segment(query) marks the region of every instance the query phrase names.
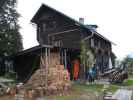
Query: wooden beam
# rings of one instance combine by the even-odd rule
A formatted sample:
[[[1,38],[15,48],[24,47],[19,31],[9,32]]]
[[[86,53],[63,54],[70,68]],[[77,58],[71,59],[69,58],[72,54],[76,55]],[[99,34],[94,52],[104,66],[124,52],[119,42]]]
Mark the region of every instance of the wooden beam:
[[[92,34],[82,39],[84,41],[85,41],[93,37],[94,33],[92,33]]]
[[[63,31],[54,33],[48,34],[48,37],[60,34],[66,33],[74,31],[79,30],[77,27],[76,29],[74,29]]]

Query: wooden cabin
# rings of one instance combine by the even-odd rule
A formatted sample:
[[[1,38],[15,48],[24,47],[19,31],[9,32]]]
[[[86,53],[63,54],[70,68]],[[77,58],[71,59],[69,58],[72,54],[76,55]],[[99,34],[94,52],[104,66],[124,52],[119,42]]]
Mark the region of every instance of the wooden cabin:
[[[81,21],[82,22],[79,22],[64,14],[44,4],[42,4],[42,5],[32,19],[31,22],[35,24],[37,29],[37,39],[40,46],[34,47],[30,49],[31,50],[27,52],[21,51],[25,53],[20,53],[21,55],[18,54],[15,59],[14,61],[15,67],[15,71],[19,73],[18,76],[23,76],[20,74],[24,74],[21,72],[25,72],[26,74],[20,79],[24,80],[24,77],[28,75],[27,73],[31,73],[30,72],[31,66],[29,66],[25,67],[24,63],[30,63],[28,61],[29,58],[31,60],[35,57],[31,57],[35,55],[35,56],[39,55],[38,51],[42,48],[41,46],[45,45],[49,45],[53,47],[52,49],[52,51],[54,47],[57,48],[58,48],[58,52],[60,56],[60,64],[63,64],[68,70],[72,69],[72,64],[73,60],[78,59],[80,60],[79,56],[80,54],[81,49],[80,48],[80,44],[81,40],[85,40],[88,45],[88,47],[92,49],[95,59],[95,65],[97,68],[99,72],[104,73],[105,70],[109,69],[109,59],[111,59],[113,66],[115,57],[113,53],[112,52],[112,42],[100,34],[96,31],[97,25],[85,25],[82,23],[80,23],[83,22],[83,19],[80,19]],[[28,72],[27,69],[23,69],[23,67],[26,68],[28,68]],[[20,65],[20,63],[22,63],[24,64]],[[21,66],[22,68],[21,68],[17,66]],[[42,47],[44,48],[46,48],[47,47]],[[26,71],[21,71],[24,70]]]
[[[36,24],[37,28],[37,39],[40,45],[45,44],[50,45],[67,48],[71,48],[80,50],[80,43],[82,39],[86,39],[86,41],[91,48],[93,49],[96,61],[96,65],[100,67],[101,70],[103,70],[109,67],[109,58],[113,58],[112,49],[112,42],[100,34],[96,31],[97,26],[95,25],[84,25],[84,24],[77,21],[54,9],[46,5],[42,4],[42,5],[34,16],[31,21],[32,23]],[[103,67],[105,68],[102,68]]]

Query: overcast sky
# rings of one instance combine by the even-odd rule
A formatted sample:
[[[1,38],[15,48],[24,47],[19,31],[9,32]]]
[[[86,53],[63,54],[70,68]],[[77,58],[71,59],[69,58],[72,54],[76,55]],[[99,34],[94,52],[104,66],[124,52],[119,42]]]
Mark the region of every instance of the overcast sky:
[[[23,42],[25,50],[26,49],[34,46],[37,45],[36,36],[36,31],[35,29],[30,22],[31,19],[34,15],[41,5],[43,3],[47,4],[48,5],[77,20],[80,18],[78,17],[83,17],[85,20],[85,24],[97,24],[99,27],[98,31],[104,36],[108,38],[110,40],[117,44],[116,46],[113,46],[113,51],[116,55],[118,58],[122,58],[126,56],[128,54],[132,52],[133,52],[133,0],[18,0],[18,11],[21,15],[20,19],[19,17],[19,21],[21,28],[21,30],[20,31],[23,37]]]

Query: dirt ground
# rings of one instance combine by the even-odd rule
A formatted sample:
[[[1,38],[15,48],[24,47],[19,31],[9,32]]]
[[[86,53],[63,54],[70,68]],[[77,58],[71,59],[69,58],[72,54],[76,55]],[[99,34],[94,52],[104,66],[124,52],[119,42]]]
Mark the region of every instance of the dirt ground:
[[[73,95],[73,96],[72,95],[69,95],[69,96],[61,96],[61,97],[57,97],[57,96],[49,96],[49,97],[43,97],[46,98],[46,100],[96,100],[96,97],[93,96],[88,94],[82,94],[82,95]],[[3,97],[0,97],[0,100],[14,100],[14,98],[9,96],[3,96]],[[45,99],[44,99],[45,100]]]
[[[96,97],[96,92],[101,91],[101,90],[103,87],[103,85],[91,85],[87,86],[89,85],[83,85],[75,84],[71,87],[73,88],[68,91],[62,91],[64,92],[53,96],[44,96],[44,100],[97,100],[98,97]],[[14,100],[14,97],[8,96],[2,96],[1,98],[0,96],[0,100]]]
[[[90,92],[76,91],[70,91],[64,94],[54,96],[50,96],[44,97],[44,100],[96,100],[96,96],[92,93]],[[0,96],[0,100],[15,100],[14,97],[8,96],[2,96],[1,98]]]
[[[1,98],[0,96],[0,100],[14,100],[14,97],[8,96],[2,96]]]

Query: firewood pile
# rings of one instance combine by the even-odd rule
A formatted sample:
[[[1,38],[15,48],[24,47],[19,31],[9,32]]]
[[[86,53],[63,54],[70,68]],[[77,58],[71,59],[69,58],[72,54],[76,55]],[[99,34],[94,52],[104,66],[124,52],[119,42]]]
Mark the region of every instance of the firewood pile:
[[[46,85],[46,73],[45,69],[40,69],[36,70],[36,71],[31,77],[25,85],[26,88],[29,89],[27,88],[34,90],[38,91],[40,91],[38,90],[43,88],[43,90],[44,94],[48,95],[62,93],[62,92],[70,89],[71,87],[70,76],[67,70],[65,68],[64,70],[64,65],[55,65],[55,67],[48,67],[47,82],[47,88]]]

